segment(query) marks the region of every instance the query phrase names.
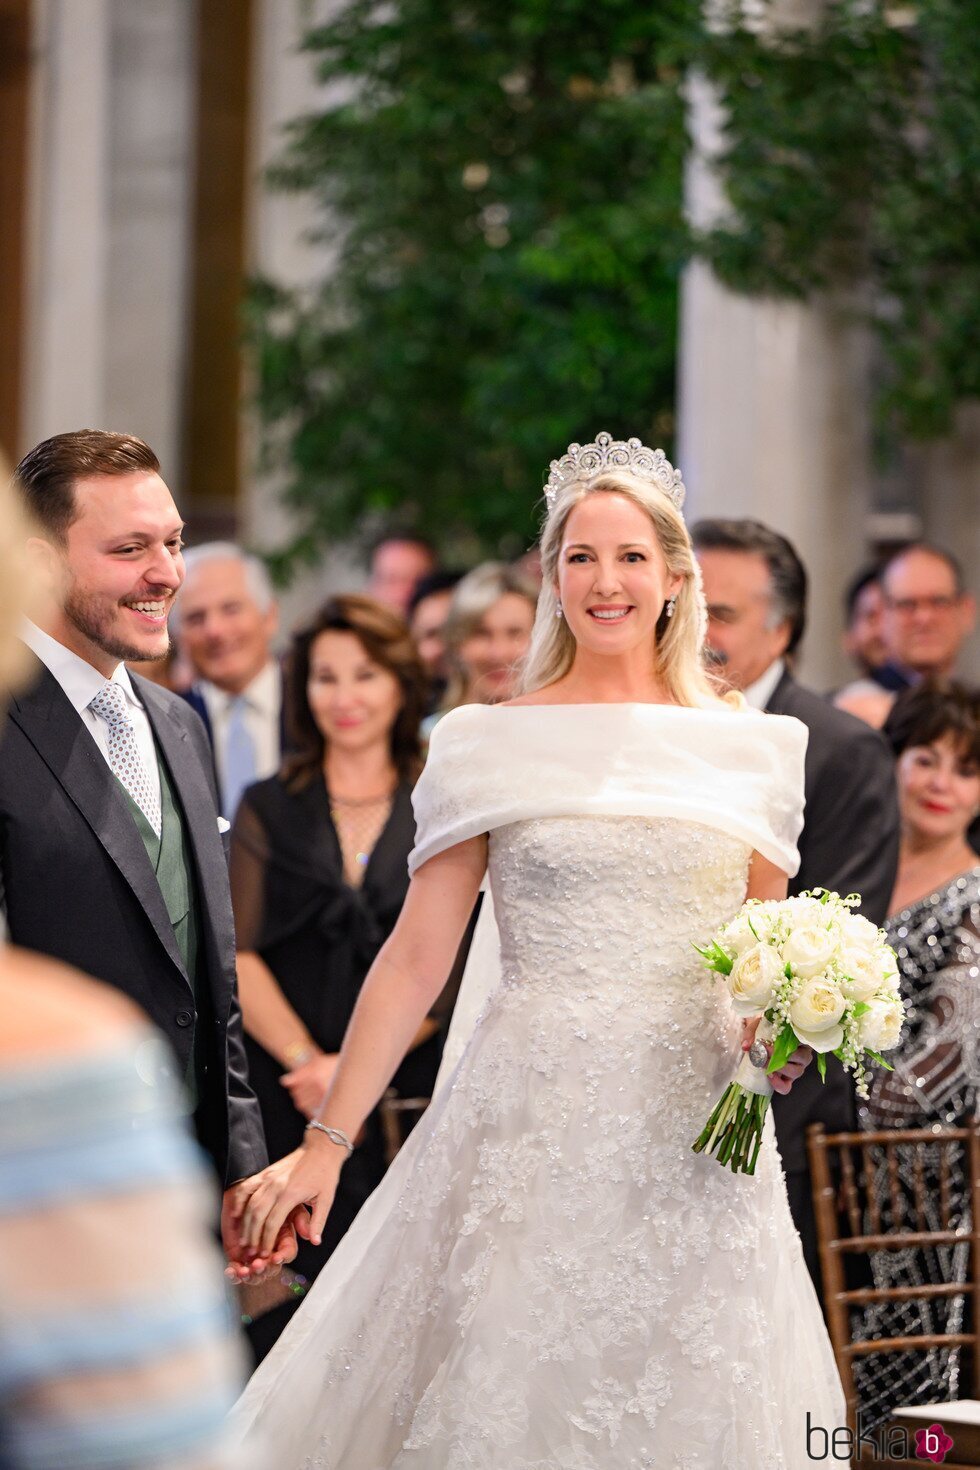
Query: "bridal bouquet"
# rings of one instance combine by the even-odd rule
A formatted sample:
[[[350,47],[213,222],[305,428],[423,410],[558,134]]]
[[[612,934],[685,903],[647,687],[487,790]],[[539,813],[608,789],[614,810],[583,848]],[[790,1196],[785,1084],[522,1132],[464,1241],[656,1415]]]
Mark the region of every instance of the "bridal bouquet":
[[[880,1054],[897,1046],[904,1019],[896,959],[881,930],[853,911],[861,899],[816,889],[782,901],[749,900],[706,947],[695,946],[711,970],[725,977],[734,1012],[744,1018],[761,1017],[754,1045],[743,1059],[692,1148],[714,1154],[734,1172],[754,1173],[772,1088],[767,1075],[779,1070],[800,1044],[812,1047],[822,1080],[829,1051],[854,1075],[859,1096],[868,1098],[866,1059],[892,1070]],[[772,1042],[773,1052],[766,1067],[764,1041]]]

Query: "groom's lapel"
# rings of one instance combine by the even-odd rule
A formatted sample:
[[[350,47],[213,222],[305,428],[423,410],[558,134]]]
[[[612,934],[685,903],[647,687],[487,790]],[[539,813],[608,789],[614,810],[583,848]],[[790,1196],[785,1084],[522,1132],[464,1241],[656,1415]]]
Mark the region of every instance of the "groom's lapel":
[[[37,659],[37,677],[31,688],[11,700],[8,717],[19,727],[104,848],[131,889],[180,973],[187,978],[166,905],[144,844],[119,785],[88,729],[51,672]]]

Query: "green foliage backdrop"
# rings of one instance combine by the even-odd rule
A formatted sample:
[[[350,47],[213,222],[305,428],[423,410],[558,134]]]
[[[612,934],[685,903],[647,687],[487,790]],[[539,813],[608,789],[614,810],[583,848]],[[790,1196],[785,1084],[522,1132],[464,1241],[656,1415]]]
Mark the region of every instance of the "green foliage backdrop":
[[[749,29],[742,4],[713,0],[710,29],[696,0],[351,0],[334,19],[309,33],[305,45],[332,101],[291,127],[274,182],[313,195],[337,264],[316,292],[299,295],[259,281],[249,302],[268,457],[280,464],[300,531],[280,567],[394,509],[456,553],[516,552],[532,538],[543,471],[552,455],[604,428],[671,447],[679,269],[698,250],[737,291],[803,297],[843,287],[869,311],[881,338],[883,372],[874,387],[889,433],[943,433],[958,402],[980,394],[980,9],[979,0],[828,0],[815,27],[790,32],[758,23],[786,10],[755,0]],[[714,80],[729,114],[723,170],[733,216],[710,234],[692,240],[682,215],[685,126],[682,77],[694,65]]]
[[[260,281],[251,298],[251,334],[258,362],[260,402],[302,532],[293,554],[313,553],[324,537],[351,532],[365,512],[393,508],[444,543],[464,528],[482,551],[519,551],[532,539],[548,459],[600,429],[648,436],[671,447],[678,276],[686,245],[681,210],[685,136],[678,66],[689,8],[686,0],[639,6],[632,0],[389,0],[354,0],[332,22],[310,32],[305,42],[322,80],[335,86],[337,100],[293,125],[275,183],[312,192],[337,255],[337,268],[313,295],[293,295]]]
[[[734,289],[806,297],[828,288],[859,284],[883,345],[879,406],[893,429],[921,437],[947,431],[956,403],[980,395],[980,4],[973,0],[832,0],[813,29],[760,34],[741,26],[705,33],[698,49],[700,62],[718,85],[730,113],[726,181],[735,221],[697,244]]]

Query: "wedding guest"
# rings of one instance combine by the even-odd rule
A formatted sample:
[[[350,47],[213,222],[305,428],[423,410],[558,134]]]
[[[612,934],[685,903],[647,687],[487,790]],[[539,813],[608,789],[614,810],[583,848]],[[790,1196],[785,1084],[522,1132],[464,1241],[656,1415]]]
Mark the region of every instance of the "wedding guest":
[[[430,689],[427,704],[427,714],[438,707],[444,695],[449,673],[445,640],[445,625],[454,592],[463,574],[457,571],[443,570],[426,575],[417,583],[408,606],[407,618],[416,649],[429,677]]]
[[[968,840],[968,827],[980,811],[980,691],[953,683],[944,688],[922,684],[898,696],[885,730],[896,752],[902,830],[899,868],[885,929],[897,956],[907,1026],[899,1048],[888,1053],[893,1070],[873,1069],[869,1100],[858,1109],[862,1129],[960,1127],[977,1121],[980,1078],[980,863]],[[941,1402],[961,1395],[961,1354],[957,1348],[884,1355],[861,1361],[858,1380],[864,1413],[880,1421],[898,1404]],[[965,1297],[955,1296],[886,1303],[868,1308],[860,1336],[964,1332]],[[964,1279],[969,1240],[936,1251],[877,1252],[871,1257],[876,1286],[908,1288],[949,1283]],[[924,1159],[925,1228],[969,1229],[969,1180],[962,1156],[949,1162],[944,1186],[954,1215],[947,1225],[940,1218],[941,1191],[937,1157]],[[892,1184],[881,1162],[877,1205],[886,1229],[891,1209]],[[910,1163],[899,1158],[902,1193],[913,1198],[917,1187]]]
[[[708,651],[721,678],[757,708],[798,718],[809,728],[805,767],[806,814],[799,844],[801,867],[789,885],[790,895],[819,886],[842,894],[861,893],[863,914],[879,924],[885,917],[893,886],[898,854],[898,815],[892,755],[882,735],[797,682],[791,668],[806,627],[807,577],[802,562],[787,539],[757,520],[700,520],[691,532],[700,565],[708,608]],[[828,1058],[825,1085],[816,1071],[803,1077],[790,1096],[774,1098],[773,1115],[793,1218],[802,1239],[806,1260],[821,1300],[821,1281],[805,1136],[809,1123],[821,1120],[831,1132],[855,1127],[854,1092],[851,1080],[833,1057]]]
[[[298,1146],[330,1083],[343,1036],[367,971],[398,917],[408,886],[407,858],[416,838],[411,792],[421,768],[419,728],[426,687],[424,672],[404,622],[395,613],[360,595],[332,597],[293,641],[286,696],[294,751],[277,774],[245,791],[232,834],[231,876],[239,947],[238,970],[252,1081],[260,1100],[270,1150],[278,1157]],[[296,1267],[306,1279],[314,1278],[385,1171],[383,1143],[376,1114],[347,1166],[319,1248],[301,1242]],[[401,1091],[430,1096],[441,1053],[438,1013],[425,1022],[395,1086]],[[298,1294],[285,1296],[248,1329],[258,1357],[266,1354],[299,1302]]]
[[[390,531],[376,541],[371,551],[368,583],[365,589],[367,595],[405,617],[416,585],[421,579],[436,570],[437,560],[434,548],[424,537],[411,532]]]
[[[883,673],[892,678],[892,689],[908,688],[924,678],[940,680],[955,676],[963,647],[975,627],[975,599],[966,591],[962,569],[956,557],[942,548],[922,541],[902,548],[885,564],[881,576],[884,604],[884,633],[890,654]]]
[[[202,718],[213,748],[220,792],[222,816],[231,821],[244,787],[277,771],[283,754],[282,673],[273,647],[278,627],[278,610],[268,573],[262,561],[231,542],[213,542],[189,549],[184,555],[186,574],[173,617],[182,651],[197,676],[185,698]]]
[[[183,578],[182,522],[151,448],[130,435],[86,430],[53,436],[33,449],[19,464],[15,481],[36,530],[26,543],[42,598],[35,619],[22,628],[30,665],[29,683],[11,699],[0,759],[0,860],[11,940],[63,961],[116,987],[136,1001],[168,1040],[167,1067],[184,1087],[197,1132],[223,1187],[222,1232],[228,1254],[246,1276],[250,1265],[239,1259],[227,1191],[266,1157],[259,1108],[248,1082],[235,977],[233,928],[226,862],[215,803],[210,752],[199,720],[182,699],[128,671],[124,663],[160,658],[168,647],[167,617]],[[291,1223],[280,1248],[290,1254]]]
[[[534,585],[520,570],[503,563],[486,562],[467,574],[456,587],[445,625],[445,636],[449,659],[450,678],[441,713],[460,705],[473,703],[494,704],[514,697],[519,666],[528,648],[536,611],[537,595]]]
[[[860,676],[836,691],[833,697],[834,704],[879,729],[884,722],[893,701],[894,675],[887,669],[888,647],[884,637],[884,603],[880,567],[874,565],[862,569],[847,587],[844,600],[845,624],[842,646],[860,670]]]

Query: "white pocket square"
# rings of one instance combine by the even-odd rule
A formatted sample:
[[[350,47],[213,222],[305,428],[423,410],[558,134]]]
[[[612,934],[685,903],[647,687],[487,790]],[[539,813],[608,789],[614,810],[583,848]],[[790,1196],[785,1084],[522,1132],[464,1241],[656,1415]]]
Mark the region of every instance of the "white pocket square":
[[[217,820],[217,826],[219,834],[223,834],[230,830],[230,822],[226,819],[218,815]]]

